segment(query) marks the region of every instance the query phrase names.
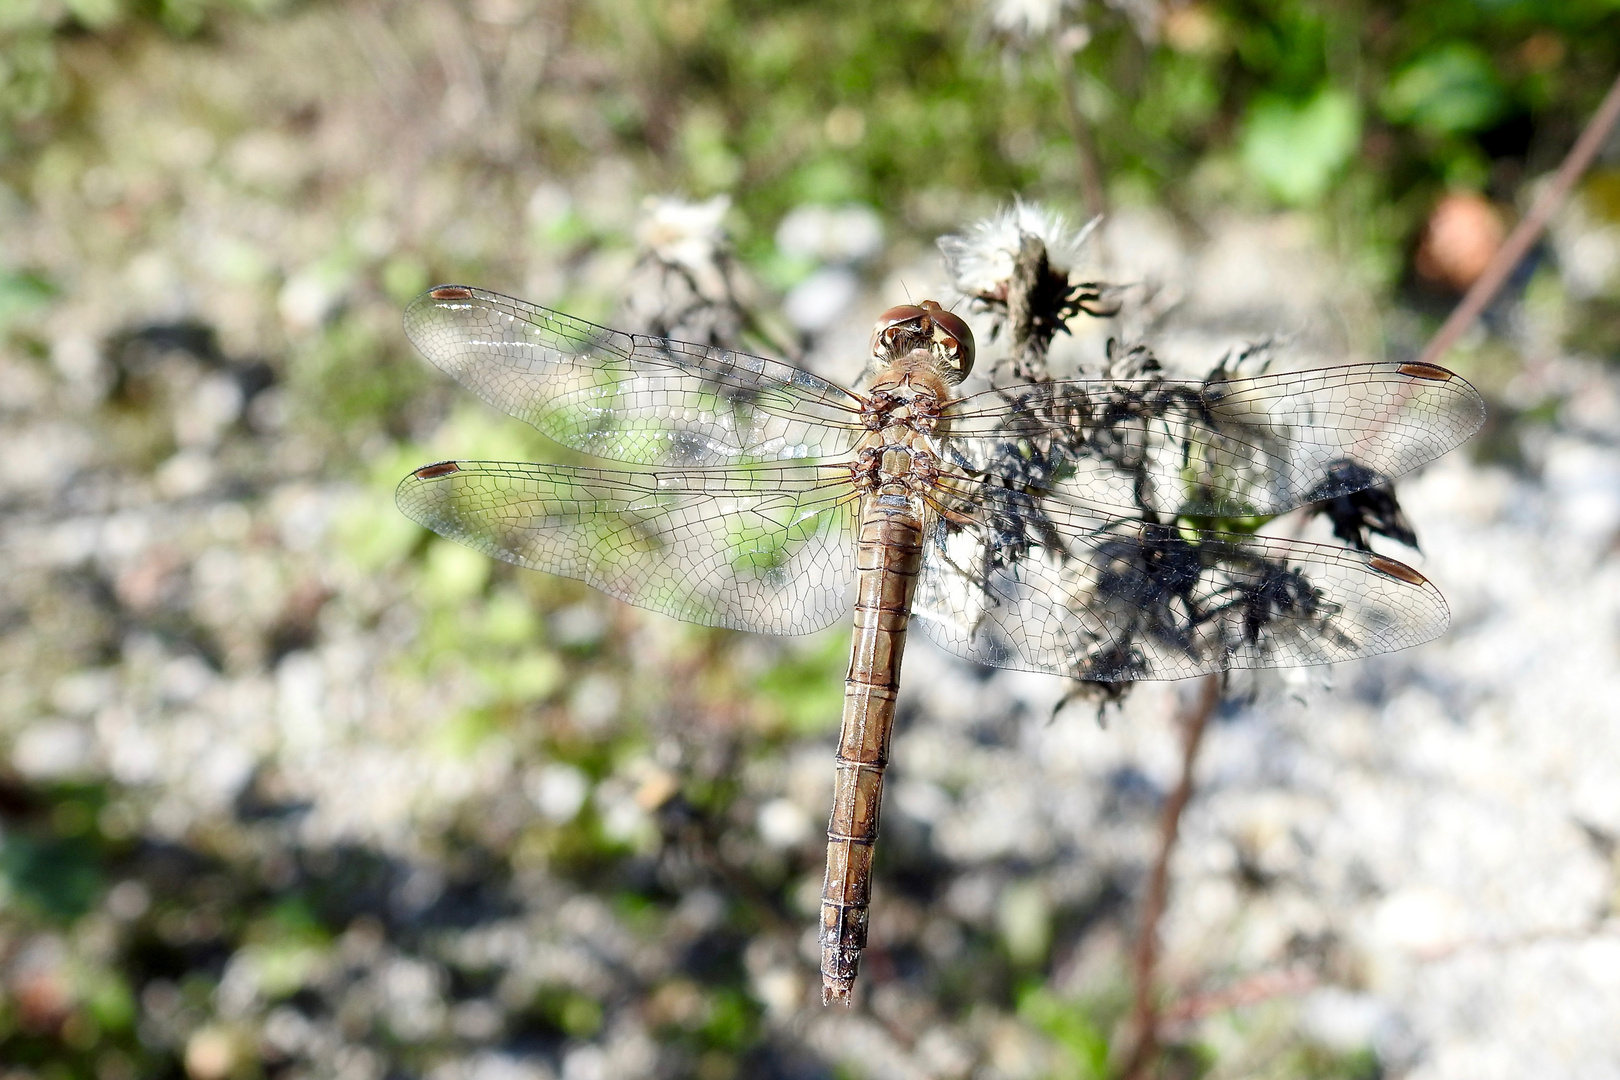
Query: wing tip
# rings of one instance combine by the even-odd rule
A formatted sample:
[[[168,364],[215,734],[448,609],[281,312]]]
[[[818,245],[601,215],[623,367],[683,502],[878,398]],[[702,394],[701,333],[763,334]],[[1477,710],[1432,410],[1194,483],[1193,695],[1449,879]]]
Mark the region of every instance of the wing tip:
[[[430,311],[445,305],[468,304],[479,299],[479,292],[470,286],[454,284],[439,284],[421,293],[406,305],[402,315],[402,322],[406,337],[426,355],[421,322],[424,311]]]
[[[455,284],[440,284],[432,287],[417,296],[405,306],[407,317],[413,312],[429,307],[445,304],[466,303],[480,299],[480,291],[470,286]]]
[[[1367,557],[1367,567],[1378,573],[1416,587],[1426,587],[1429,583],[1428,579],[1417,570],[1397,560],[1376,554],[1372,554]]]
[[[408,516],[422,524],[434,527],[423,517],[422,508],[430,502],[437,502],[444,497],[447,489],[439,489],[438,494],[427,494],[434,490],[433,482],[462,472],[461,462],[446,460],[423,466],[410,472],[400,481],[395,490],[395,504]]]
[[[1435,640],[1446,633],[1451,624],[1451,610],[1444,596],[1431,580],[1414,568],[1395,559],[1373,553],[1365,553],[1365,564],[1370,571],[1389,581],[1399,582],[1416,590],[1428,601],[1428,618],[1417,619],[1416,597],[1410,593],[1412,607],[1408,610],[1414,617],[1407,626],[1406,639],[1390,643],[1390,648],[1378,650],[1384,652],[1399,651]]]
[[[1483,396],[1467,379],[1440,365],[1419,361],[1400,362],[1395,369],[1401,375],[1415,380],[1447,386],[1457,393],[1459,402],[1454,413],[1464,420],[1467,431],[1463,438],[1471,437],[1483,426],[1487,412]],[[1466,402],[1468,407],[1464,408],[1460,402]]]
[[[1444,367],[1424,362],[1413,361],[1400,364],[1397,370],[1402,374],[1412,378],[1428,381],[1438,382],[1461,381],[1459,376]]]
[[[436,480],[458,472],[462,469],[458,461],[452,460],[446,460],[415,469],[411,475],[418,480]]]

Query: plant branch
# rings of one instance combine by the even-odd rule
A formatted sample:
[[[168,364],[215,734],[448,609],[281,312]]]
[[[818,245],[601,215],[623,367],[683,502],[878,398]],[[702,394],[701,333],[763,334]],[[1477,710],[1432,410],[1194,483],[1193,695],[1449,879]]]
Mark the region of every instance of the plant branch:
[[[1303,966],[1258,972],[1220,989],[1185,996],[1162,1011],[1161,1026],[1171,1030],[1217,1013],[1282,997],[1296,995],[1317,985],[1320,980],[1314,971]]]
[[[1063,101],[1066,119],[1074,142],[1080,168],[1081,190],[1088,218],[1094,218],[1107,212],[1106,190],[1103,182],[1099,154],[1091,126],[1080,106],[1074,58],[1079,48],[1060,37],[1054,43],[1056,73]]]
[[[1159,949],[1158,930],[1168,899],[1170,861],[1178,838],[1180,819],[1194,792],[1196,762],[1204,733],[1220,699],[1221,676],[1213,673],[1203,678],[1196,700],[1179,717],[1182,739],[1182,760],[1179,780],[1166,802],[1161,815],[1159,845],[1142,904],[1133,961],[1134,996],[1132,1022],[1135,1043],[1121,1075],[1127,1080],[1143,1078],[1158,1055],[1159,1014],[1155,983]]]
[[[1588,167],[1620,116],[1620,77],[1618,77],[1559,168],[1553,179],[1536,198],[1530,210],[1518,224],[1419,357],[1420,363],[1435,363],[1448,351],[1495,297],[1510,275],[1541,236],[1549,220],[1566,199],[1571,189]]]

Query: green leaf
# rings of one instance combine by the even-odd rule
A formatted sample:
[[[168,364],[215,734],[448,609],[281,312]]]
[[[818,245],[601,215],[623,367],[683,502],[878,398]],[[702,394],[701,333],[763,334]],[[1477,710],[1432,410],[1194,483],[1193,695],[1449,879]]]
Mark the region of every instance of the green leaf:
[[[760,696],[775,706],[788,728],[797,733],[816,734],[836,729],[840,721],[844,693],[843,676],[850,649],[849,629],[842,627],[823,634],[818,648],[791,653],[759,677],[756,685]]]
[[[491,560],[486,555],[449,540],[435,539],[429,545],[421,584],[424,595],[431,602],[453,602],[472,597],[482,592],[489,577]]]
[[[1508,99],[1487,56],[1474,45],[1454,41],[1426,52],[1395,77],[1381,96],[1381,106],[1388,119],[1437,134],[1456,134],[1481,130],[1491,125],[1506,109]]]
[[[7,898],[22,901],[49,917],[71,920],[91,909],[104,885],[96,848],[88,841],[78,837],[36,839],[28,835],[15,833],[6,837],[0,848],[0,907]]]
[[[742,163],[731,149],[723,120],[717,111],[699,107],[692,110],[687,116],[681,132],[681,145],[694,186],[705,193],[730,190],[742,175]]]
[[[91,1017],[104,1029],[122,1031],[131,1027],[137,1016],[137,1005],[123,973],[107,968],[99,968],[87,973],[80,991]]]
[[[721,988],[713,996],[709,1017],[703,1028],[703,1036],[712,1045],[734,1049],[740,1049],[752,1041],[758,1018],[758,1010],[751,1001],[738,991],[728,988]]]
[[[1315,204],[1327,191],[1334,178],[1350,160],[1359,144],[1361,119],[1357,101],[1346,92],[1325,87],[1303,104],[1274,96],[1257,98],[1250,110],[1241,145],[1241,158],[1248,172],[1282,202],[1298,205]]]
[[[0,270],[0,334],[4,334],[13,322],[45,306],[57,291],[46,279],[32,273],[7,273]]]
[[[1007,886],[1002,892],[997,911],[997,921],[1009,955],[1019,965],[1034,965],[1044,960],[1050,948],[1052,928],[1051,906],[1044,889],[1036,883],[1020,883]]]
[[[531,652],[509,661],[485,667],[482,672],[503,700],[522,702],[543,700],[555,692],[566,680],[566,671],[562,661],[556,655],[546,652]]]
[[[1020,993],[1016,1008],[1021,1019],[1044,1033],[1061,1047],[1069,1059],[1067,1068],[1055,1071],[1053,1076],[1074,1080],[1103,1080],[1110,1075],[1108,1067],[1109,1046],[1107,1037],[1079,1004],[1060,999],[1043,987],[1036,986]]]
[[[67,0],[67,8],[77,20],[87,28],[93,30],[102,30],[110,27],[119,21],[123,14],[122,7],[118,0]]]

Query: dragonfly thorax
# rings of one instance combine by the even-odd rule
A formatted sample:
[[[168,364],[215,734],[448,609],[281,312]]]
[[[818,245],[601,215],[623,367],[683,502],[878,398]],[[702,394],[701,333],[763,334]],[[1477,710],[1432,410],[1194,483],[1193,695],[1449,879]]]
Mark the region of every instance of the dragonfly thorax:
[[[899,443],[873,444],[860,450],[851,465],[852,477],[857,487],[868,494],[912,497],[925,495],[938,481],[940,473],[938,457],[918,440]]]

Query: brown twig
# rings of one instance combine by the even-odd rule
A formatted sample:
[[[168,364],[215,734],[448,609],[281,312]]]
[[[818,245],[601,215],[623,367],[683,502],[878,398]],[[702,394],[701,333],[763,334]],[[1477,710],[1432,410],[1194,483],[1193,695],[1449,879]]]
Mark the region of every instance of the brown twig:
[[[1419,362],[1435,363],[1448,351],[1495,297],[1509,276],[1540,237],[1551,217],[1564,202],[1575,183],[1586,170],[1620,116],[1620,77],[1618,77],[1559,168],[1553,179],[1536,198],[1530,210],[1518,224],[1419,357]]]
[[[1088,218],[1094,218],[1107,212],[1106,190],[1102,178],[1099,155],[1091,125],[1080,107],[1074,60],[1079,47],[1066,39],[1066,35],[1054,40],[1054,54],[1057,76],[1063,100],[1066,120],[1073,138],[1080,168],[1081,190]]]
[[[1221,677],[1216,673],[1203,678],[1196,701],[1179,717],[1182,739],[1182,772],[1162,811],[1158,849],[1143,899],[1133,960],[1134,997],[1131,1028],[1136,1042],[1121,1074],[1127,1080],[1144,1077],[1158,1054],[1159,1011],[1155,983],[1159,948],[1158,930],[1168,900],[1169,863],[1178,838],[1180,819],[1193,793],[1196,762],[1203,735],[1220,699]]]
[[[1162,1011],[1160,1022],[1161,1030],[1171,1030],[1211,1015],[1281,997],[1296,995],[1317,985],[1320,977],[1308,968],[1294,967],[1258,972],[1219,989],[1184,996]]]
[[[1464,952],[1502,952],[1550,942],[1583,942],[1601,938],[1613,939],[1620,936],[1620,925],[1608,925],[1601,922],[1594,925],[1524,931],[1519,933],[1488,937],[1472,937],[1450,943],[1413,950],[1414,957],[1418,963],[1432,963],[1444,961]]]
[[[1168,900],[1169,864],[1178,838],[1180,818],[1193,793],[1195,765],[1203,734],[1220,696],[1220,677],[1212,675],[1205,678],[1196,704],[1182,716],[1182,772],[1162,812],[1159,847],[1143,899],[1133,964],[1134,997],[1132,1016],[1133,1048],[1120,1074],[1127,1080],[1142,1080],[1158,1057],[1161,1017],[1155,986],[1159,948],[1158,930]],[[1620,80],[1619,76],[1553,178],[1422,353],[1420,362],[1435,363],[1484,310],[1545,229],[1546,225],[1590,163],[1620,116]],[[1309,972],[1270,972],[1242,982],[1224,992],[1185,1000],[1169,1012],[1168,1021],[1181,1024],[1220,1009],[1297,991],[1315,979]],[[1070,82],[1065,79],[1065,99],[1073,122],[1078,116],[1077,145],[1083,128]],[[1084,175],[1087,150],[1080,146]]]

